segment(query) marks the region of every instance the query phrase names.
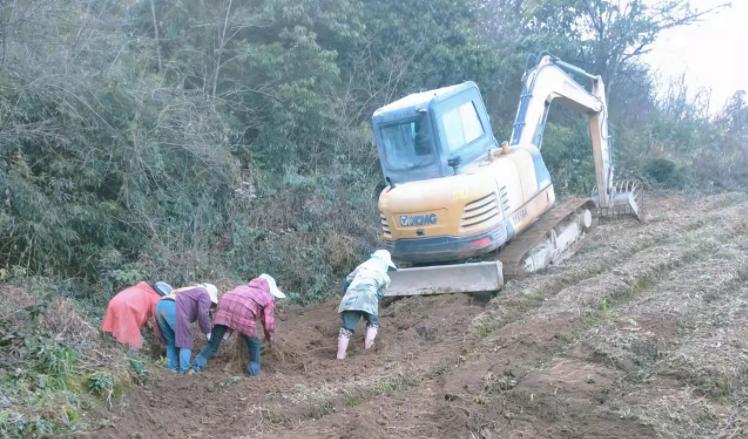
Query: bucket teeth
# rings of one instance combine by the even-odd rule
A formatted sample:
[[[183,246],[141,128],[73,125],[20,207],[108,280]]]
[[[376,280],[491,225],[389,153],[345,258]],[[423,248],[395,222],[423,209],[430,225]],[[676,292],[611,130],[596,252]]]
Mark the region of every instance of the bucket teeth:
[[[621,180],[613,183],[609,193],[609,205],[605,206],[598,204],[598,209],[600,217],[634,216],[639,222],[644,222],[644,191],[641,182],[634,180]]]

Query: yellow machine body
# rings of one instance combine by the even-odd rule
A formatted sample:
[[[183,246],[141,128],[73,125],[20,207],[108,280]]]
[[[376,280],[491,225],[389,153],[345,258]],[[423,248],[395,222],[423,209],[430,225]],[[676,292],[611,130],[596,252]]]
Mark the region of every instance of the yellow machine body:
[[[489,252],[503,245],[551,208],[555,200],[553,187],[549,179],[539,182],[533,157],[534,146],[511,148],[505,152],[500,149],[492,149],[482,158],[470,164],[460,174],[425,180],[405,182],[385,189],[380,195],[379,204],[384,238],[398,259],[419,263],[465,259]]]

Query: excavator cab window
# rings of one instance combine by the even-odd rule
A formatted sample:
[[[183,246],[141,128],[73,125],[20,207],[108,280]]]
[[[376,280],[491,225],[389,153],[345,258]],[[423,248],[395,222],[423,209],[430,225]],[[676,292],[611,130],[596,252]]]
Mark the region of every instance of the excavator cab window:
[[[454,175],[483,155],[492,147],[498,146],[491,132],[487,114],[477,85],[471,82],[464,83],[409,95],[376,110],[372,117],[372,127],[384,176],[395,184]]]
[[[460,149],[483,136],[484,132],[474,105],[472,101],[468,101],[441,114],[441,122],[443,126],[446,137],[446,146],[450,153],[455,153]]]
[[[442,154],[447,160],[447,165],[452,168],[451,173],[456,174],[460,172],[460,165],[453,166],[450,162],[468,165],[496,144],[490,131],[487,135],[487,128],[490,129],[487,120],[487,115],[481,101],[477,89],[470,88],[449,98],[435,106],[435,119],[437,124]]]
[[[384,126],[381,131],[386,160],[390,168],[394,170],[405,170],[419,168],[431,164],[435,157],[431,133],[427,115],[423,113],[416,118],[398,122]]]

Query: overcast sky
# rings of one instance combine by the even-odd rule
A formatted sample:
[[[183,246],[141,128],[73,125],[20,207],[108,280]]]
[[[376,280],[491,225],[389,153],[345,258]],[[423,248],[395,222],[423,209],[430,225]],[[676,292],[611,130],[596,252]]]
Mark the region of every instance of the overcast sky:
[[[663,83],[678,77],[685,72],[687,83],[694,89],[707,87],[712,90],[710,109],[712,113],[719,111],[734,92],[741,89],[748,91],[748,0],[732,0],[732,6],[703,18],[701,22],[690,26],[666,31],[654,45],[652,52],[643,57],[658,73]],[[690,0],[693,7],[703,10],[728,0]]]

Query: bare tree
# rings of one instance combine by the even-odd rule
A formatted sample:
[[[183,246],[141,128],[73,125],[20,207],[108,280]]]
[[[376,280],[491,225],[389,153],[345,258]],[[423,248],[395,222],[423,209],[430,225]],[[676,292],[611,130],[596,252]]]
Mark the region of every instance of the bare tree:
[[[657,38],[666,30],[695,23],[705,16],[732,5],[728,2],[706,9],[701,10],[692,8],[689,0],[666,0],[653,3],[643,0],[582,0],[575,3],[578,14],[577,26],[590,59],[593,60],[593,70],[605,78],[610,89],[623,72],[627,63],[649,52]]]

